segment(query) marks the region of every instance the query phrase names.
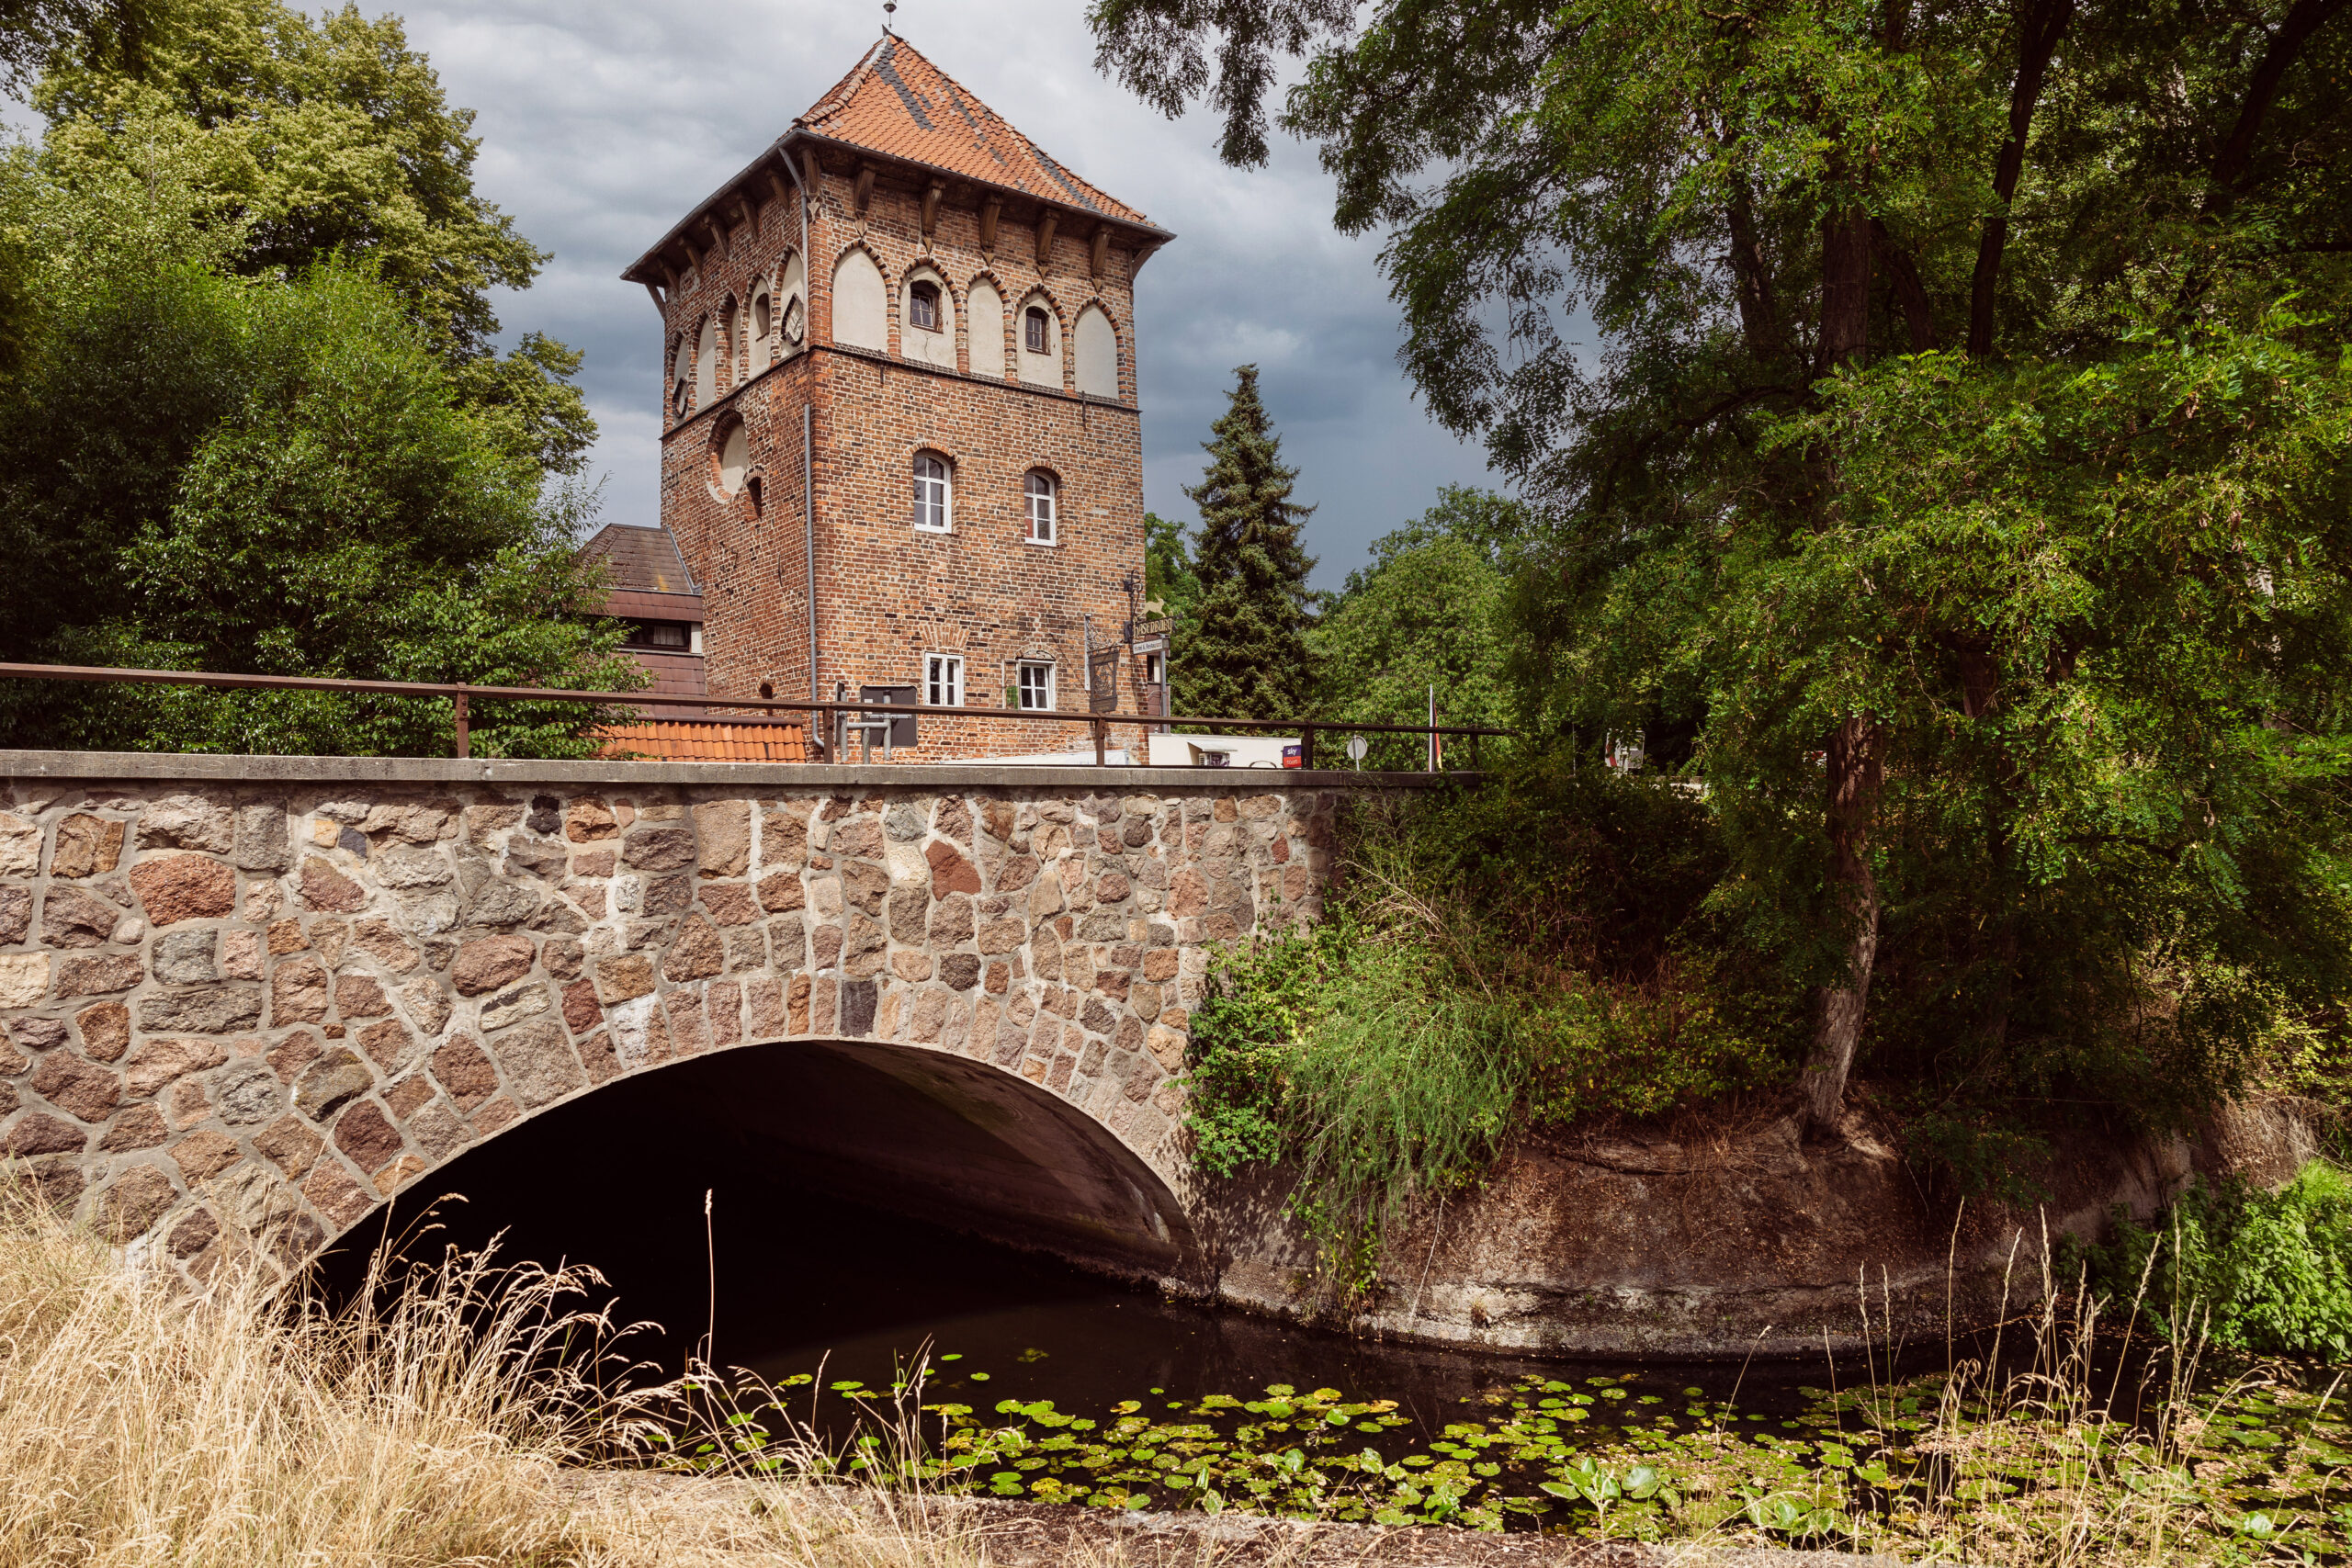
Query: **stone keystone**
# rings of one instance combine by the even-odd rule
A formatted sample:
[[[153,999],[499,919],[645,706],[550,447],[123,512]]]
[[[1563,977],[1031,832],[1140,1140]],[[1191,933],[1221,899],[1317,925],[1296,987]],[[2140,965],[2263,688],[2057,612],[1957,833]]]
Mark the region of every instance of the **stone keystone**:
[[[129,876],[153,925],[164,926],[193,919],[222,918],[234,912],[236,898],[236,874],[231,867],[220,862],[195,854],[173,854],[140,863],[132,867]]]

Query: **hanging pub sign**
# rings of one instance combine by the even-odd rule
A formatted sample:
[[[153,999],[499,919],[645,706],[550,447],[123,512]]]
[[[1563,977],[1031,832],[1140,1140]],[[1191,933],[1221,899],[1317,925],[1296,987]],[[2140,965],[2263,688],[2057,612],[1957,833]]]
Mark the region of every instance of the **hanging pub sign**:
[[[1090,657],[1089,686],[1090,712],[1115,712],[1118,705],[1117,681],[1118,677],[1119,651],[1116,646],[1092,651]]]

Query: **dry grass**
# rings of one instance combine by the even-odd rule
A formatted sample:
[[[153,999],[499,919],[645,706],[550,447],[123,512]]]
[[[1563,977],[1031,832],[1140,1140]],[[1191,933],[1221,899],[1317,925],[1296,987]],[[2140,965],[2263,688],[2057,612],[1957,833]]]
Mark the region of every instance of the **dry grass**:
[[[674,1477],[652,1485],[580,1468],[626,1453],[642,1435],[643,1404],[607,1401],[595,1379],[612,1366],[604,1322],[563,1309],[575,1278],[467,1258],[404,1278],[378,1308],[328,1314],[292,1297],[259,1264],[224,1266],[198,1303],[121,1267],[112,1253],[21,1196],[0,1189],[0,1567],[320,1568],[373,1564],[804,1565],[808,1568],[967,1568],[986,1559],[971,1530],[941,1524],[932,1499],[797,1483]]]

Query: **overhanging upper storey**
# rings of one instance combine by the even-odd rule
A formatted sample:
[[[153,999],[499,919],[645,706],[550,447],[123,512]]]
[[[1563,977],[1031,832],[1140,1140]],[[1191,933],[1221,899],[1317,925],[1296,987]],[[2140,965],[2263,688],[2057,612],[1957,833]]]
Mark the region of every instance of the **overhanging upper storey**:
[[[1103,230],[1136,253],[1136,265],[1174,236],[1068,169],[899,38],[886,35],[836,86],[794,120],[792,128],[696,207],[620,276],[649,286],[663,283],[680,270],[673,257],[701,250],[696,236],[739,211],[783,196],[796,184],[813,184],[820,170],[888,172],[936,185],[944,197],[962,205],[991,205],[1017,223],[1056,214],[1069,231]]]

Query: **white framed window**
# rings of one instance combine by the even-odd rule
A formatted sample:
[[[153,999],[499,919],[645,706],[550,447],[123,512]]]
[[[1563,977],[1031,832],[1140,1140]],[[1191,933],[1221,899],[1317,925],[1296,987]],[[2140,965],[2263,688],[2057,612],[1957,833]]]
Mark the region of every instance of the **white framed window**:
[[[1054,665],[1049,661],[1022,660],[1016,666],[1017,705],[1023,710],[1054,710]]]
[[[961,706],[963,702],[964,676],[964,660],[960,656],[932,654],[925,658],[924,702],[929,706]]]
[[[1052,353],[1051,335],[1051,318],[1042,307],[1031,306],[1023,313],[1024,352],[1036,355],[1046,355]]]
[[[948,532],[952,530],[952,475],[946,461],[932,454],[917,454],[912,465],[912,525],[920,531]]]
[[[1057,482],[1049,475],[1033,469],[1024,480],[1026,523],[1024,539],[1031,544],[1052,545],[1057,542]]]
[[[1159,652],[1148,652],[1144,657],[1145,682],[1152,686],[1165,683],[1165,654]]]

